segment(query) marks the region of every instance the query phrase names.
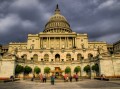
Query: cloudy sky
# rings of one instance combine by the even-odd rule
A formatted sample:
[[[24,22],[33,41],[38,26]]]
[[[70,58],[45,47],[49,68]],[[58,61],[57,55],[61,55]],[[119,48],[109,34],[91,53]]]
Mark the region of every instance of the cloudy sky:
[[[30,34],[35,34],[40,32],[44,30],[44,27],[47,22],[49,19],[54,13],[55,8],[57,3],[59,4],[59,7],[61,11],[62,15],[64,15],[70,24],[73,31],[80,33],[88,33],[89,40],[92,41],[105,41],[109,43],[112,43],[118,41],[116,40],[120,40],[120,0],[0,0],[0,43],[3,44],[7,44],[10,42],[23,42],[27,40],[27,34],[32,33]]]

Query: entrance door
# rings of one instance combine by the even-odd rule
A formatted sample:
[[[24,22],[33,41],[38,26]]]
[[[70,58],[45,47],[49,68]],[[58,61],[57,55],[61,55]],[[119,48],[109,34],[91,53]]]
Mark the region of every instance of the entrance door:
[[[62,74],[60,67],[55,67],[55,76],[58,77],[56,76],[61,76],[61,72]]]
[[[61,55],[57,54],[55,56],[55,61],[58,62],[60,61],[60,56]]]

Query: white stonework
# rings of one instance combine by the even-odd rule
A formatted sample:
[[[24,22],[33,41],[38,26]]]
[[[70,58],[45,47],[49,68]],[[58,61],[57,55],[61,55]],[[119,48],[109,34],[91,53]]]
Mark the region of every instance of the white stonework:
[[[6,60],[1,60],[0,63],[0,77],[7,78],[11,78],[9,77],[14,75],[15,65],[15,60],[14,60],[4,59]]]
[[[117,56],[104,56],[100,61],[100,70],[101,74],[105,74],[107,76],[120,76],[120,54]]]
[[[0,62],[0,77],[9,77],[14,74],[15,65],[19,64],[25,66],[27,65],[32,67],[33,71],[34,69],[34,67],[37,66],[41,68],[41,73],[44,73],[44,68],[46,67],[50,67],[51,71],[55,71],[55,68],[58,67],[63,71],[62,74],[66,73],[64,72],[65,68],[69,66],[71,68],[71,72],[72,76],[74,73],[74,69],[76,66],[80,66],[81,68],[81,72],[78,74],[81,76],[86,76],[86,72],[83,71],[83,70],[86,65],[90,65],[91,67],[96,63],[98,64],[100,69],[99,74],[104,74],[107,76],[120,76],[120,56],[115,57],[117,56],[112,57],[110,56],[106,56],[102,55],[102,58],[97,58],[97,56],[108,52],[107,47],[107,43],[105,42],[90,42],[86,33],[84,34],[77,33],[72,31],[68,22],[64,16],[60,14],[60,9],[59,11],[58,5],[55,11],[55,13],[49,20],[45,26],[44,31],[37,34],[28,34],[28,38],[26,42],[22,43],[21,42],[17,43],[9,43],[9,49],[8,53],[16,55],[18,59],[16,59],[17,61],[12,60],[11,58],[5,59],[3,58]],[[25,59],[25,61],[23,62],[19,62],[23,60],[21,59]],[[90,62],[90,61],[91,58],[95,60]],[[94,76],[94,74],[91,75]],[[82,63],[81,61],[82,59]]]

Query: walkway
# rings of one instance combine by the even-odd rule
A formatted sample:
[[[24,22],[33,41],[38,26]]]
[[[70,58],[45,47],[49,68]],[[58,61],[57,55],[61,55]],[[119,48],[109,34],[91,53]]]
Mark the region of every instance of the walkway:
[[[55,83],[55,85],[51,85],[50,82],[44,83],[37,82],[27,81],[22,80],[20,81],[12,82],[4,83],[0,83],[0,89],[120,89],[120,81],[115,81],[117,82],[113,81],[108,81],[92,80],[87,79],[82,81],[76,82],[71,82],[73,83],[69,82],[65,82]]]

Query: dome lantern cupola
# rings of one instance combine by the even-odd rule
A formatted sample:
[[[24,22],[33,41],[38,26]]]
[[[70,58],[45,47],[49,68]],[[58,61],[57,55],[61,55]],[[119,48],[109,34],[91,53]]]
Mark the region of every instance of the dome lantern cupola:
[[[56,6],[55,14],[60,14],[60,10],[58,4]]]
[[[70,29],[70,26],[66,19],[62,14],[61,16],[60,10],[58,4],[56,6],[55,12],[53,16],[51,16],[49,20],[45,26],[45,28],[43,32],[47,33],[45,32],[58,33],[63,33],[68,32],[68,33],[73,31]]]

